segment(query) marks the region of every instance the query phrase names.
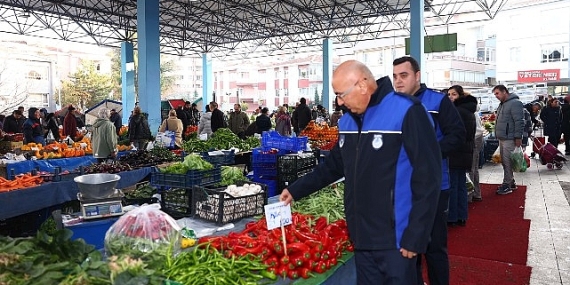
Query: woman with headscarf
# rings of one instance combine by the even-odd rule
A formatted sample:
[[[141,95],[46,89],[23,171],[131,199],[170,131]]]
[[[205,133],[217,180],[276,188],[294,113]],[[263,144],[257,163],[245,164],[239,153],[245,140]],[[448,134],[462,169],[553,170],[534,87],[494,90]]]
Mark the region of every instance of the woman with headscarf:
[[[470,95],[466,95],[462,87],[458,85],[454,85],[448,91],[448,95],[458,111],[466,131],[465,141],[459,148],[449,154],[448,158],[450,171],[450,192],[448,219],[448,223],[452,226],[456,225],[465,226],[468,216],[468,196],[466,184],[466,173],[471,170],[473,157],[473,153],[475,146],[474,140],[476,129],[475,113],[477,106],[477,99]]]
[[[144,149],[151,135],[150,128],[147,119],[144,114],[142,114],[141,108],[138,106],[134,108],[133,113],[130,119],[128,129],[129,139],[130,141],[136,149]]]
[[[561,133],[562,121],[562,113],[558,99],[549,99],[547,103],[547,107],[543,108],[540,114],[540,118],[544,124],[543,131],[544,129],[544,135],[548,137],[548,142],[557,147],[558,147],[562,132]]]
[[[76,110],[74,106],[70,106],[69,105],[67,114],[65,116],[63,124],[63,135],[66,136],[70,136],[68,137],[72,140],[76,140],[75,139],[77,132],[77,120],[75,116],[74,111]]]
[[[40,120],[41,115],[39,109],[34,107],[30,107],[28,111],[29,112],[28,117],[23,124],[24,144],[31,143],[35,143],[45,145],[44,132]]]
[[[198,134],[200,135],[202,134],[206,134],[208,138],[211,136],[212,132],[211,123],[212,113],[211,113],[209,105],[206,105],[206,113],[203,114],[200,119],[199,123]]]
[[[170,131],[175,133],[175,144],[176,148],[181,148],[182,146],[182,135],[184,130],[183,126],[183,122],[179,119],[177,117],[177,113],[175,109],[169,111],[169,117],[163,121],[160,127],[159,128],[159,132],[161,132]]]
[[[291,117],[287,112],[286,108],[284,106],[280,106],[276,118],[276,126],[275,128],[278,133],[284,136],[290,136],[291,134],[291,125],[292,127],[291,121]]]
[[[109,120],[110,114],[109,110],[105,108],[98,111],[98,117],[93,125],[92,141],[93,155],[94,158],[97,158],[98,162],[102,162],[110,158],[115,158],[117,153],[117,138],[116,129],[113,123]]]

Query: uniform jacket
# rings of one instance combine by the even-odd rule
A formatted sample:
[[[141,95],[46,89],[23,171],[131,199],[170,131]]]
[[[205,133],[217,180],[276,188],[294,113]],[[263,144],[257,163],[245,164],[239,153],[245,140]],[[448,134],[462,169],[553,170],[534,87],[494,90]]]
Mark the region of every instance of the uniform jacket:
[[[472,167],[473,153],[475,146],[474,140],[476,129],[476,121],[474,112],[476,111],[478,102],[475,97],[469,95],[455,99],[453,103],[457,109],[465,128],[465,140],[461,143],[459,148],[449,154],[449,165],[450,169],[461,169],[470,170]]]
[[[176,146],[181,147],[182,145],[182,135],[184,130],[182,121],[175,116],[169,116],[168,118],[164,120],[159,128],[159,132],[165,132],[166,130],[171,131],[175,133],[175,142]]]
[[[113,123],[108,119],[98,118],[93,125],[92,143],[93,151],[93,157],[98,158],[106,158],[110,156],[115,151],[117,143],[117,136],[115,127]]]
[[[431,115],[435,125],[436,136],[438,140],[441,151],[441,155],[443,159],[442,164],[442,177],[441,190],[447,190],[451,187],[449,177],[449,167],[447,159],[449,153],[459,148],[465,139],[465,128],[461,121],[460,115],[449,98],[442,93],[429,89],[423,84],[420,89],[414,96],[421,100],[422,103]]]
[[[230,113],[228,124],[229,129],[235,134],[239,134],[240,133],[245,132],[250,123],[249,119],[246,113],[242,111],[238,112],[240,113],[234,112]]]
[[[441,177],[441,158],[440,151],[430,118],[425,109],[418,100],[410,96],[394,93],[389,77],[383,77],[377,81],[379,86],[373,95],[365,113],[361,116],[349,112],[344,114],[339,121],[339,140],[323,163],[318,165],[315,170],[294,182],[288,189],[296,201],[345,176],[344,206],[346,218],[351,239],[358,250],[380,250],[404,248],[416,252],[425,252],[428,244],[440,191]]]
[[[518,95],[510,94],[510,96],[504,101],[506,102],[501,102],[497,110],[496,122],[495,129],[495,133],[496,137],[500,140],[507,140],[522,139],[523,136],[524,124],[523,105],[519,99]]]

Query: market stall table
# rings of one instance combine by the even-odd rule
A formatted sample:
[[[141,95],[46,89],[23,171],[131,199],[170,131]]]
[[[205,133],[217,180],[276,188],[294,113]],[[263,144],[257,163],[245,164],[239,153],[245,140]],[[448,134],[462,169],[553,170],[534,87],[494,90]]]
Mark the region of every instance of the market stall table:
[[[68,181],[52,182],[45,183],[39,186],[30,188],[0,193],[0,219],[6,219],[61,204],[68,201],[77,200],[77,194],[79,190],[76,184],[72,179]],[[146,167],[135,170],[116,173],[121,177],[116,188],[121,189],[134,185],[147,177],[151,172],[151,167]]]

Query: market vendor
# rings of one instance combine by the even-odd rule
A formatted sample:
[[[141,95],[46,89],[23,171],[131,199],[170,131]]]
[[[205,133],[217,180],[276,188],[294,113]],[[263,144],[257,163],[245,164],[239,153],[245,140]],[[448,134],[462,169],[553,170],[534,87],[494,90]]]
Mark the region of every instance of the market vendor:
[[[40,145],[45,145],[45,141],[43,129],[40,120],[41,115],[39,109],[32,106],[28,111],[28,119],[24,122],[23,127],[24,140],[24,144],[33,143],[42,144]]]
[[[284,189],[280,197],[286,204],[309,195],[345,176],[345,189],[344,200],[346,219],[350,237],[354,244],[357,281],[358,285],[387,284],[417,284],[416,263],[418,254],[426,252],[436,211],[436,205],[439,198],[442,173],[441,168],[441,153],[429,115],[421,103],[413,97],[393,92],[392,84],[388,76],[375,81],[371,70],[360,62],[352,60],[341,63],[333,73],[332,84],[339,106],[343,106],[348,110],[339,121],[339,141],[322,164]]]

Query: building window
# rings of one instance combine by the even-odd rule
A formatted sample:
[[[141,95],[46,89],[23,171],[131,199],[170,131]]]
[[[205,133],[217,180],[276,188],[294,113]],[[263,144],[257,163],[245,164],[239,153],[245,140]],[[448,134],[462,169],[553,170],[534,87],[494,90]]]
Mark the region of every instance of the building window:
[[[542,46],[541,49],[541,61],[542,63],[549,62],[568,61],[568,44],[555,44],[557,45],[552,45]]]
[[[520,58],[521,48],[519,47],[513,47],[509,49],[510,55],[510,61],[513,62],[520,62]]]
[[[378,63],[380,66],[384,65],[384,57],[383,50],[380,50],[378,53]]]
[[[308,78],[308,74],[306,69],[299,69],[299,77],[300,79],[304,79]]]
[[[288,69],[284,69],[284,78],[287,79],[288,77]]]
[[[200,75],[196,75],[196,80],[198,81],[202,80],[202,76]]]

